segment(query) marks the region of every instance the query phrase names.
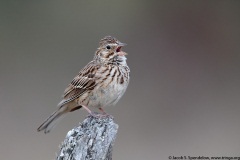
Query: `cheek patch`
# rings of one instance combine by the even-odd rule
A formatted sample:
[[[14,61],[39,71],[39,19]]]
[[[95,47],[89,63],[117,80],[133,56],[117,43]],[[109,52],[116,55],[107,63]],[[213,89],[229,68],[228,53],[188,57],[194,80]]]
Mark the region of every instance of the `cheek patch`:
[[[109,58],[110,56],[114,55],[114,52],[109,52],[111,53],[106,54],[105,58]]]

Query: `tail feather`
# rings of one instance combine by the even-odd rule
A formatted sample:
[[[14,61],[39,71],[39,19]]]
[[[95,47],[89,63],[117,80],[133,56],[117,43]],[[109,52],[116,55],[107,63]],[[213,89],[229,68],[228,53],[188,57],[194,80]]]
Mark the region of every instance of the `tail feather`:
[[[63,118],[64,118],[66,113],[67,113],[67,107],[64,106],[60,108],[56,111],[49,117],[44,121],[42,125],[40,125],[40,126],[37,130],[37,131],[41,131],[44,130],[44,133],[49,133],[54,126]]]

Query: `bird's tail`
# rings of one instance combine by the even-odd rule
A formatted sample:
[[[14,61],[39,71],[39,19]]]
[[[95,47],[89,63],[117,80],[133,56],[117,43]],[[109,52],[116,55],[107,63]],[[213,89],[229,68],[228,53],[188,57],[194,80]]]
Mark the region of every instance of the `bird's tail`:
[[[37,130],[37,131],[41,131],[44,130],[44,133],[49,133],[54,126],[63,118],[65,117],[65,115],[68,111],[67,112],[67,108],[66,106],[62,106],[44,121]]]

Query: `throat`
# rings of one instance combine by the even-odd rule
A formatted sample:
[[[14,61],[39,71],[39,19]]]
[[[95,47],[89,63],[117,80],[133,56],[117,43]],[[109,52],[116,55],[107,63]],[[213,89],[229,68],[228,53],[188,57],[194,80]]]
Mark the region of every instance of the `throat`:
[[[126,57],[124,56],[116,56],[115,58],[114,56],[113,62],[117,63],[119,65],[126,65]]]

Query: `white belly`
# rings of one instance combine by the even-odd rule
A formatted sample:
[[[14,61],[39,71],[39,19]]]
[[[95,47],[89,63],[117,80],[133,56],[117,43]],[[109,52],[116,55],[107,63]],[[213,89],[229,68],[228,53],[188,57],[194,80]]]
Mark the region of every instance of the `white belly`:
[[[109,86],[105,88],[99,88],[94,91],[95,92],[90,95],[89,96],[89,101],[88,106],[93,107],[98,107],[96,108],[105,107],[111,106],[116,104],[123,95],[126,90],[127,86],[126,86],[127,84],[126,83],[122,84],[118,84],[114,83],[116,84],[109,84]]]

